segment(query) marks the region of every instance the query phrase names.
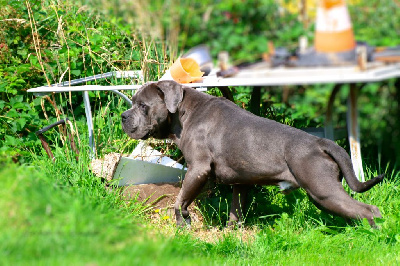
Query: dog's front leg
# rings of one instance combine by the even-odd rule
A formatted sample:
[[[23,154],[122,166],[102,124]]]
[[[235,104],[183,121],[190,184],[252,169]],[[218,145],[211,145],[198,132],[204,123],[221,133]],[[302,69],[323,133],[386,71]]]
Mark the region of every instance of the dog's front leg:
[[[243,223],[243,211],[245,207],[246,197],[249,187],[248,185],[233,185],[232,203],[231,204],[228,226],[232,226],[238,224],[239,226],[242,221]]]
[[[188,207],[199,194],[206,183],[208,179],[210,172],[210,168],[199,167],[197,168],[189,168],[186,174],[183,182],[182,187],[179,193],[174,207],[175,211],[177,226],[179,227],[190,226],[191,220],[189,213],[187,209]]]

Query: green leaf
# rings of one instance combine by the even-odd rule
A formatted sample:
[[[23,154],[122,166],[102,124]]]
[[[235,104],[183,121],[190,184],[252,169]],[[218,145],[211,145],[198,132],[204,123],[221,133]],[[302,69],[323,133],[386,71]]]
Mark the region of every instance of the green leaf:
[[[17,102],[15,103],[11,106],[15,109],[25,109],[26,105],[25,104],[20,102]]]
[[[28,53],[27,49],[18,49],[17,52],[17,54],[24,58],[26,58]]]
[[[14,109],[12,109],[7,113],[7,117],[14,118],[19,117],[19,113]]]
[[[15,102],[19,102],[19,103],[23,102],[23,95],[18,95],[14,96],[12,100]]]
[[[25,118],[21,118],[17,120],[17,122],[19,126],[19,130],[23,129],[26,123],[26,119]]]
[[[71,70],[71,74],[78,76],[80,76],[81,72],[81,70]]]
[[[0,92],[6,92],[6,88],[8,84],[7,82],[0,82]]]
[[[5,136],[5,140],[4,144],[7,145],[11,146],[15,146],[19,145],[21,141],[19,141],[21,140],[12,136],[7,135]]]
[[[32,69],[31,68],[30,64],[21,64],[23,65],[19,65],[17,69],[17,72],[20,74],[27,72],[28,72]]]
[[[36,97],[33,101],[34,106],[40,106],[41,104],[41,99],[39,96],[37,99]]]

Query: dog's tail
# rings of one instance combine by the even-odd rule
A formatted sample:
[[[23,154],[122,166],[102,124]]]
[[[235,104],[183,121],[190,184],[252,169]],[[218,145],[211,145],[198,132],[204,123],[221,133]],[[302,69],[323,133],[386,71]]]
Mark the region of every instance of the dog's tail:
[[[351,160],[349,156],[345,150],[341,147],[337,145],[332,141],[325,139],[321,139],[322,149],[323,147],[324,152],[331,156],[335,160],[339,167],[347,183],[352,190],[359,193],[365,192],[374,186],[382,181],[385,175],[385,174],[380,175],[369,180],[365,182],[360,182],[357,178],[353,169]]]

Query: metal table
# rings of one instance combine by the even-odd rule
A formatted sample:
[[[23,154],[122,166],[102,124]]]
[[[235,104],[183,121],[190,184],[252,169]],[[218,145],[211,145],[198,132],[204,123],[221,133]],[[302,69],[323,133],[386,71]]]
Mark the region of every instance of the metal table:
[[[201,90],[205,90],[210,87],[247,86],[265,86],[301,85],[324,84],[332,83],[336,84],[327,105],[325,132],[325,137],[332,139],[334,138],[332,122],[333,103],[336,95],[342,85],[346,84],[350,84],[350,92],[348,98],[348,112],[347,110],[348,129],[351,157],[354,169],[357,176],[361,181],[365,181],[362,163],[358,121],[357,98],[360,87],[358,84],[363,84],[382,81],[393,78],[400,77],[400,64],[385,65],[381,64],[370,64],[366,70],[362,71],[356,66],[332,67],[310,68],[269,68],[261,65],[250,67],[246,69],[241,69],[234,77],[224,78],[217,77],[215,69],[207,76],[203,78],[202,82],[186,84],[185,85]],[[41,87],[29,89],[28,92],[38,93],[61,92],[68,92],[70,91],[83,92],[87,120],[89,133],[89,144],[94,155],[93,129],[92,118],[87,91],[96,91],[105,90],[114,92],[118,90],[135,90],[141,87],[140,85],[97,86],[98,85],[75,86],[71,88],[67,82],[68,87]],[[168,71],[162,79],[171,79]],[[121,77],[125,76],[122,71]],[[72,85],[73,81],[69,83]]]
[[[350,84],[350,90],[348,98],[347,121],[348,132],[352,164],[357,177],[360,181],[364,182],[365,180],[362,164],[358,119],[357,99],[360,88],[367,83],[377,82],[393,78],[400,77],[400,63],[388,65],[381,63],[372,63],[368,65],[366,70],[361,71],[358,66],[329,67],[307,68],[267,68],[260,65],[245,69],[240,70],[235,76],[228,78],[221,78],[216,76],[216,71],[212,72],[209,76],[205,77],[202,82],[188,84],[188,86],[201,88],[208,87],[247,86],[273,86],[296,85],[326,84],[331,83],[335,84],[328,102],[326,114],[325,133],[325,137],[333,140],[334,136],[332,122],[333,104],[335,97],[342,86],[345,84]]]

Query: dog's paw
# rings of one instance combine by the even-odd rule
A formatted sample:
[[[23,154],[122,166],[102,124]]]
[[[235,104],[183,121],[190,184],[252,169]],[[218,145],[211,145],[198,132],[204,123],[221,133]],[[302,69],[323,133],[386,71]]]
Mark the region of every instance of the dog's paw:
[[[233,220],[227,222],[227,227],[233,229],[242,228],[244,223],[241,221],[231,221]]]
[[[185,219],[181,219],[180,221],[177,221],[177,228],[180,229],[191,229],[191,220],[190,215],[189,217]]]

